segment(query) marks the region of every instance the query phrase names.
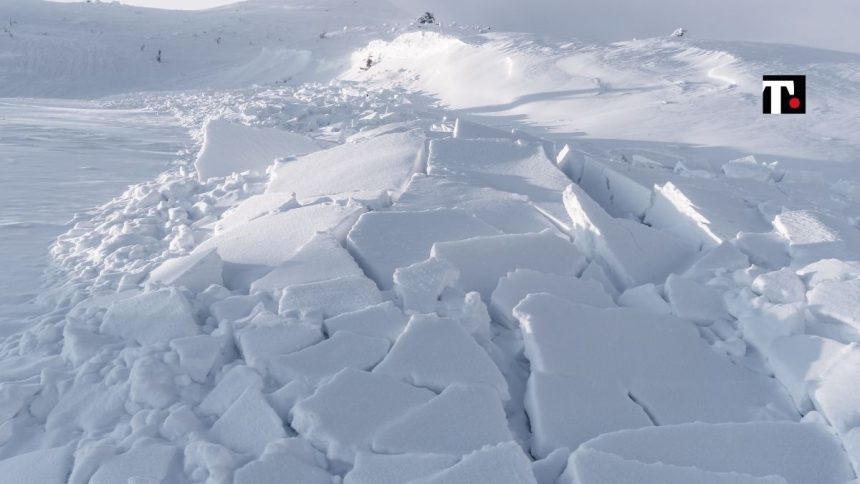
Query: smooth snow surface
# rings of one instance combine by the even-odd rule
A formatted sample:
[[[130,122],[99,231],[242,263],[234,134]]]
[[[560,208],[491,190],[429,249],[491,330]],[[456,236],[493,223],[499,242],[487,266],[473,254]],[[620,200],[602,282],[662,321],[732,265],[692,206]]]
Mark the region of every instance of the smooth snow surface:
[[[543,17],[564,12],[606,13],[593,2],[532,2],[530,15],[511,15],[516,2],[439,2],[438,24],[418,25],[409,3],[365,0],[254,0],[199,12],[156,10],[102,2],[70,4],[9,0],[0,5],[0,96],[102,97],[89,102],[8,98],[0,106],[0,483],[133,484],[846,484],[856,482],[860,461],[860,147],[858,54],[737,39],[783,40],[770,24],[750,33],[695,23],[696,14],[715,8],[662,0],[611,16],[619,21],[601,27],[600,15]],[[805,116],[762,116],[760,77],[776,73],[806,73],[809,105]],[[841,27],[854,8],[846,6],[840,20],[805,26],[797,42],[821,46],[854,35]],[[814,20],[832,7],[806,7],[796,18]],[[762,13],[750,4],[738,26]],[[683,38],[668,35],[688,20]],[[619,30],[628,17],[643,25]],[[641,30],[659,37],[629,40]],[[726,41],[700,40],[707,31]]]

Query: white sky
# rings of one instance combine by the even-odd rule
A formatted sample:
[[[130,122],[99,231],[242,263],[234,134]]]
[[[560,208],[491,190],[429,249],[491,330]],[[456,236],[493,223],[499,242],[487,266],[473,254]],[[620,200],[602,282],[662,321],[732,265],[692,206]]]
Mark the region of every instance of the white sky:
[[[242,0],[122,0],[118,3],[129,5],[134,5],[146,7],[171,9],[180,10],[196,10],[210,8],[235,3]],[[51,1],[68,2],[86,1],[84,0],[53,0]],[[103,0],[107,4],[111,0]]]

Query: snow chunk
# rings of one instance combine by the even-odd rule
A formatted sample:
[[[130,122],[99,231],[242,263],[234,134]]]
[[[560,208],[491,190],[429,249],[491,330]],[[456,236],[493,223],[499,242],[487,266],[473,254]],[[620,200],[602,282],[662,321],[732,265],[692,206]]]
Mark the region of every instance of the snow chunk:
[[[285,384],[295,379],[300,379],[308,383],[313,384],[338,372],[344,368],[355,368],[361,370],[369,370],[378,364],[387,354],[390,344],[389,340],[359,335],[348,331],[340,331],[330,338],[320,343],[297,352],[275,358],[270,362],[270,370],[273,377],[281,384]]]
[[[791,261],[791,257],[788,252],[788,248],[785,240],[778,235],[772,232],[766,233],[744,233],[738,234],[737,238],[734,242],[735,246],[749,258],[750,262],[758,266],[773,270],[787,266]]]
[[[314,395],[298,402],[293,409],[292,427],[318,448],[324,449],[329,458],[343,462],[352,462],[357,451],[370,451],[370,444],[375,435],[384,427],[405,413],[431,400],[435,395],[428,390],[417,388],[381,374],[364,372],[347,368],[319,387]]]
[[[430,254],[434,257],[448,261],[461,273],[456,287],[464,291],[478,291],[483,299],[489,301],[492,293],[498,284],[500,278],[517,269],[530,269],[542,272],[567,276],[577,276],[586,266],[585,258],[569,241],[561,238],[551,231],[547,230],[538,234],[521,234],[480,237],[464,240],[435,243]]]
[[[344,313],[324,321],[324,326],[328,335],[333,336],[342,331],[348,331],[358,334],[379,338],[384,338],[393,343],[403,331],[408,321],[407,316],[393,303],[389,301],[384,303],[349,313]]]
[[[806,280],[808,287],[812,288],[824,282],[840,282],[860,278],[860,262],[856,261],[845,261],[834,259],[825,259],[808,265],[798,270],[797,274]]]
[[[572,222],[576,245],[587,254],[593,254],[610,270],[613,281],[618,288],[629,288],[649,282],[661,282],[671,273],[681,269],[692,257],[695,251],[690,245],[674,237],[638,223],[624,219],[614,219],[598,205],[578,186],[571,185],[564,191],[564,203]]]
[[[787,484],[784,478],[776,476],[759,477],[733,472],[709,472],[693,467],[684,467],[667,465],[660,463],[645,463],[626,459],[610,453],[585,448],[577,451],[571,456],[566,470],[557,484],[622,484],[626,483],[653,484]]]
[[[417,479],[435,474],[452,466],[458,462],[455,456],[435,454],[410,454],[390,455],[361,452],[356,455],[355,466],[344,478],[343,484],[400,484],[410,482]]]
[[[251,462],[236,471],[234,484],[273,484],[287,479],[291,482],[306,484],[333,484],[337,482],[329,473],[318,467],[309,463],[302,459],[287,453],[275,453],[265,455],[262,459]]]
[[[715,288],[672,274],[666,281],[665,290],[674,313],[679,317],[691,320],[699,324],[708,325],[719,319],[728,320],[730,316],[726,308],[721,295]]]
[[[336,237],[328,233],[317,233],[297,251],[295,255],[265,276],[253,282],[250,287],[250,293],[266,292],[280,298],[281,291],[289,286],[323,281],[337,278],[363,275],[362,271],[355,262],[351,255],[345,250]]]
[[[277,356],[289,354],[320,342],[324,337],[319,327],[313,325],[283,320],[279,318],[268,320],[264,318],[255,318],[250,325],[246,326],[237,332],[237,344],[242,356],[248,365],[262,372],[268,372],[270,361]]]
[[[262,265],[272,267],[279,266],[288,260],[318,231],[330,231],[337,237],[342,237],[355,220],[366,210],[362,207],[353,205],[344,206],[322,203],[269,214],[260,217],[217,234],[199,245],[193,253],[199,253],[215,247],[224,261],[236,264]]]
[[[156,291],[146,292],[130,298],[118,300],[112,303],[105,314],[101,327],[101,332],[122,337],[136,342],[142,345],[151,345],[159,343],[166,343],[174,339],[195,335],[200,331],[192,314],[192,308],[187,299],[176,288],[168,288]]]
[[[537,460],[532,463],[532,468],[537,484],[555,484],[567,465],[568,458],[571,452],[568,448],[558,448],[543,459]]]
[[[234,123],[224,119],[212,119],[205,126],[203,146],[195,162],[195,167],[201,181],[213,177],[223,177],[235,172],[252,171],[262,173],[277,158],[310,153],[319,149],[315,141],[306,136],[272,128],[257,128]]]
[[[501,399],[507,401],[510,397],[506,381],[485,350],[478,345],[458,321],[434,316],[413,316],[403,334],[399,337],[388,355],[376,368],[373,372],[393,376],[415,385],[441,391],[453,383],[474,384],[482,384],[493,388]]]
[[[517,322],[513,315],[513,309],[523,299],[530,294],[537,293],[547,293],[572,302],[600,307],[614,307],[615,303],[605,291],[602,285],[592,280],[583,281],[575,277],[553,274],[524,269],[517,269],[501,279],[491,296],[489,308],[494,320],[510,328],[516,327]]]
[[[223,263],[215,247],[209,250],[197,252],[191,255],[167,260],[149,274],[149,281],[178,287],[183,286],[193,291],[198,292],[202,291],[211,285],[223,285]]]
[[[454,384],[427,403],[408,412],[381,431],[373,440],[373,450],[383,453],[435,453],[455,455],[461,455],[488,445],[512,440],[503,408],[496,392],[484,386],[469,386]]]
[[[204,335],[178,339],[170,341],[171,348],[175,350],[179,357],[179,366],[184,371],[195,381],[200,382],[204,382],[221,354],[225,346],[225,338],[223,337]]]
[[[694,467],[707,472],[737,472],[759,477],[782,476],[788,484],[841,484],[853,478],[853,473],[839,442],[825,427],[819,425],[783,422],[758,422],[739,424],[711,424],[695,423],[673,426],[652,427],[621,431],[601,436],[583,445],[582,449],[591,449],[618,455],[622,458],[647,464],[660,463],[673,466]]]
[[[211,430],[213,436],[226,446],[238,452],[260,455],[269,442],[287,437],[281,420],[258,389],[248,388],[215,423]]]
[[[840,356],[834,360],[812,392],[812,399],[816,407],[824,414],[831,425],[841,434],[847,434],[851,428],[860,427],[860,415],[857,410],[860,406],[860,383],[856,377],[860,372],[860,350],[855,345],[841,352]]]
[[[89,484],[110,484],[125,483],[135,478],[150,479],[160,483],[169,476],[177,475],[181,472],[179,451],[176,447],[156,443],[146,445],[142,445],[107,460],[98,468],[89,481]]]
[[[696,261],[683,276],[702,282],[711,279],[716,275],[734,272],[734,271],[744,269],[750,266],[750,262],[748,257],[734,246],[731,242],[723,242],[723,243],[706,252],[700,259]]]
[[[618,301],[620,306],[651,312],[658,314],[671,314],[672,309],[666,301],[659,294],[654,284],[649,283],[626,290],[626,291],[619,296]]]
[[[399,189],[404,184],[415,167],[419,152],[425,144],[425,137],[419,129],[403,133],[394,133],[340,145],[280,164],[275,168],[266,192],[294,192],[300,200],[329,195],[346,195],[378,191],[393,191]]]
[[[203,414],[220,416],[230,408],[233,404],[247,389],[252,388],[260,391],[263,387],[262,379],[257,372],[245,366],[235,366],[225,373],[215,387],[204,399],[197,409]]]
[[[860,253],[856,250],[860,245],[860,233],[848,223],[820,213],[806,210],[784,211],[775,217],[773,224],[779,234],[788,241],[791,254],[800,264],[808,264],[822,259],[831,258],[846,260],[858,260]]]
[[[858,302],[860,298],[860,278],[845,282],[826,282],[816,285],[808,294],[809,309],[821,316],[844,323],[860,331],[860,306]]]
[[[806,288],[804,284],[794,272],[788,269],[783,269],[776,271],[767,273],[757,276],[752,284],[752,288],[756,293],[764,296],[774,303],[785,303],[800,302],[804,301],[805,297]]]
[[[800,410],[805,413],[812,410],[813,406],[809,396],[811,391],[841,354],[850,350],[847,345],[820,336],[798,334],[779,338],[773,341],[768,350],[767,354],[770,366],[778,380],[786,387]]]
[[[282,315],[297,311],[303,314],[318,312],[325,318],[333,317],[343,313],[354,311],[378,304],[383,302],[381,294],[374,282],[362,275],[334,279],[318,282],[290,286],[284,290],[279,302],[279,311]]]
[[[435,311],[441,295],[446,288],[453,287],[460,275],[460,273],[449,261],[432,257],[424,261],[416,263],[406,267],[396,268],[393,278],[395,292],[406,310],[421,313],[430,313]]]
[[[513,135],[510,131],[506,131],[470,122],[460,118],[456,118],[453,136],[458,139],[513,139]]]
[[[617,381],[593,377],[583,378],[533,372],[528,380],[525,400],[525,404],[533,434],[530,453],[538,458],[546,457],[559,447],[576,448],[581,444],[597,436],[612,431],[653,425],[647,414],[629,398],[627,390]]]
[[[72,467],[72,449],[63,447],[39,450],[14,456],[0,461],[0,482],[7,484],[29,483],[48,484],[66,484]]]
[[[781,174],[774,172],[774,167],[770,165],[758,162],[754,156],[749,156],[731,161],[725,163],[722,167],[722,171],[725,176],[729,178],[741,178],[750,179],[762,182],[767,182],[776,178],[777,180],[782,178]]]
[[[453,209],[441,209],[422,212],[372,212],[362,215],[347,237],[347,247],[364,270],[383,290],[392,289],[394,271],[400,267],[405,267],[428,258],[433,244],[438,242],[464,239],[473,237],[499,234],[498,230],[474,217],[466,211]]]
[[[530,461],[517,444],[512,442],[506,442],[495,446],[488,446],[467,455],[456,465],[431,477],[412,481],[407,484],[536,484]]]

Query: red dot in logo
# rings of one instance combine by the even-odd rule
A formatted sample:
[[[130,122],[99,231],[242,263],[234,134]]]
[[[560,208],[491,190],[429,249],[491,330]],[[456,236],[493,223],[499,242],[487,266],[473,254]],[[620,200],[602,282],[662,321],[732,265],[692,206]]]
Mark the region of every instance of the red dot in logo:
[[[789,101],[789,105],[792,109],[796,109],[800,108],[801,104],[801,103],[800,99],[796,97],[792,97]]]

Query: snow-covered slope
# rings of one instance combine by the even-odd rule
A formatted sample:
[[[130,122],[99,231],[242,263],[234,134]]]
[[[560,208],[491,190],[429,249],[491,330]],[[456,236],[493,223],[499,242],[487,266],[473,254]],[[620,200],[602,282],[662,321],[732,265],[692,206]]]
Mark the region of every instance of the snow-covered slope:
[[[479,483],[592,484],[653,483],[848,484],[860,469],[859,390],[860,212],[856,55],[774,45],[659,38],[607,44],[561,41],[532,33],[480,33],[463,25],[414,29],[392,6],[334,1],[321,4],[254,2],[198,13],[167,13],[105,5],[21,6],[31,24],[62,25],[64,14],[94,19],[116,43],[84,38],[79,26],[67,44],[72,52],[104,47],[109,66],[61,67],[65,87],[44,77],[59,47],[30,33],[2,56],[10,94],[98,95],[138,90],[185,89],[116,96],[105,104],[172,113],[191,130],[198,146],[156,179],[132,187],[63,234],[50,251],[58,276],[40,299],[53,311],[23,323],[0,340],[0,483],[277,483]],[[810,107],[807,116],[762,117],[758,75],[785,69],[810,75]],[[132,61],[115,50],[174,31],[171,48],[184,49],[185,63]],[[191,50],[196,30],[225,35]],[[275,51],[275,29],[298,43]],[[320,38],[332,21],[353,26]],[[136,14],[154,24],[130,29]]]

